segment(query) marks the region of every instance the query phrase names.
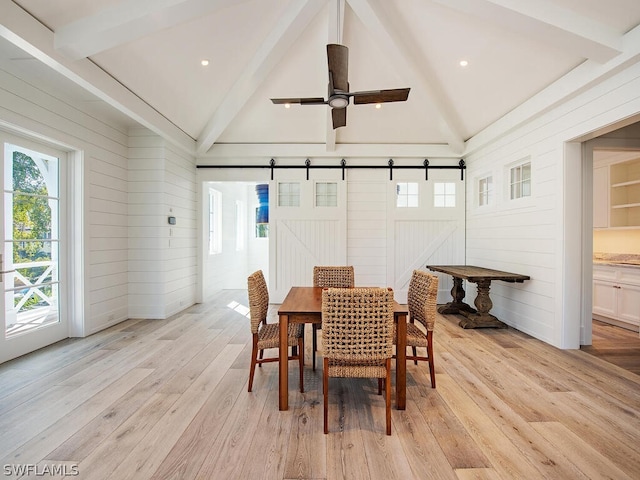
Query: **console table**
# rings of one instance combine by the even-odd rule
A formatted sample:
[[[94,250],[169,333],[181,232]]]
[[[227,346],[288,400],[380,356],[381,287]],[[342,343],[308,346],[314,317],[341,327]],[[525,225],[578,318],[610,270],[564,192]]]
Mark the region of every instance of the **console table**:
[[[502,328],[507,328],[507,325],[489,313],[493,305],[489,295],[491,281],[496,280],[521,283],[531,278],[527,276],[470,265],[448,265],[446,266],[426,266],[433,271],[448,274],[453,276],[452,301],[438,308],[438,313],[449,314],[460,314],[466,317],[458,323],[463,328],[483,328],[487,327]],[[465,294],[462,284],[463,279],[477,284],[477,294],[474,304],[476,309],[463,302]]]

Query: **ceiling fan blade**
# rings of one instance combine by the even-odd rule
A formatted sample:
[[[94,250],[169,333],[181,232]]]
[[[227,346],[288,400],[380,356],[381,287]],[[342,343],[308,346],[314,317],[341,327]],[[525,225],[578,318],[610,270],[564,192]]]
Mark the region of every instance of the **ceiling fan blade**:
[[[332,115],[333,129],[336,129],[340,127],[346,126],[346,107],[344,108],[332,108]]]
[[[404,88],[400,89],[395,89],[360,92],[354,92],[350,94],[354,99],[354,104],[363,104],[380,103],[406,101],[407,100],[410,88]]]
[[[329,76],[330,82],[333,82],[333,90],[339,90],[343,92],[348,92],[348,49],[346,46],[338,44],[327,44],[327,53]]]
[[[270,99],[275,104],[296,104],[307,105],[326,104],[327,102],[321,97],[311,97],[309,98],[282,98]]]

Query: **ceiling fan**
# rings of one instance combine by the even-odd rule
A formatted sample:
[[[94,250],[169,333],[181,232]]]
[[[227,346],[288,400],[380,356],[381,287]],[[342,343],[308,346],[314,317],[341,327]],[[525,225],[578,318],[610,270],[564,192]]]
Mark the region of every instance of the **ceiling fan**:
[[[348,75],[348,48],[340,44],[327,44],[327,52],[329,83],[327,100],[321,97],[299,98],[279,98],[271,99],[274,104],[288,104],[315,105],[328,104],[332,109],[332,120],[334,129],[346,126],[346,108],[349,104],[351,96],[354,100],[354,104],[373,104],[404,101],[408,100],[409,88],[353,92],[349,92]]]

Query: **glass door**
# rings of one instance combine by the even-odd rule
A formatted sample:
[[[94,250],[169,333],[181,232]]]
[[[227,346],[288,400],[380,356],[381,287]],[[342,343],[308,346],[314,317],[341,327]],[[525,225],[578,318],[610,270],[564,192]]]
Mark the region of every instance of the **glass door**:
[[[3,141],[3,174],[2,182],[4,189],[1,208],[5,219],[1,222],[3,243],[0,266],[2,291],[3,333],[0,342],[0,362],[19,356],[67,337],[69,328],[61,320],[59,299],[60,287],[59,275],[60,227],[60,162],[61,152],[52,152],[46,147],[27,148],[28,143]]]

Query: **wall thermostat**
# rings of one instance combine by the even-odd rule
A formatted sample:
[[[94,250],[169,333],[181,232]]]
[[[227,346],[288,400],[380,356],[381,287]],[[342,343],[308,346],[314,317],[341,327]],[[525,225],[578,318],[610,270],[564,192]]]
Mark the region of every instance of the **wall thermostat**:
[[[171,225],[175,225],[176,223],[176,217],[172,216],[169,216],[168,219],[168,223]]]

